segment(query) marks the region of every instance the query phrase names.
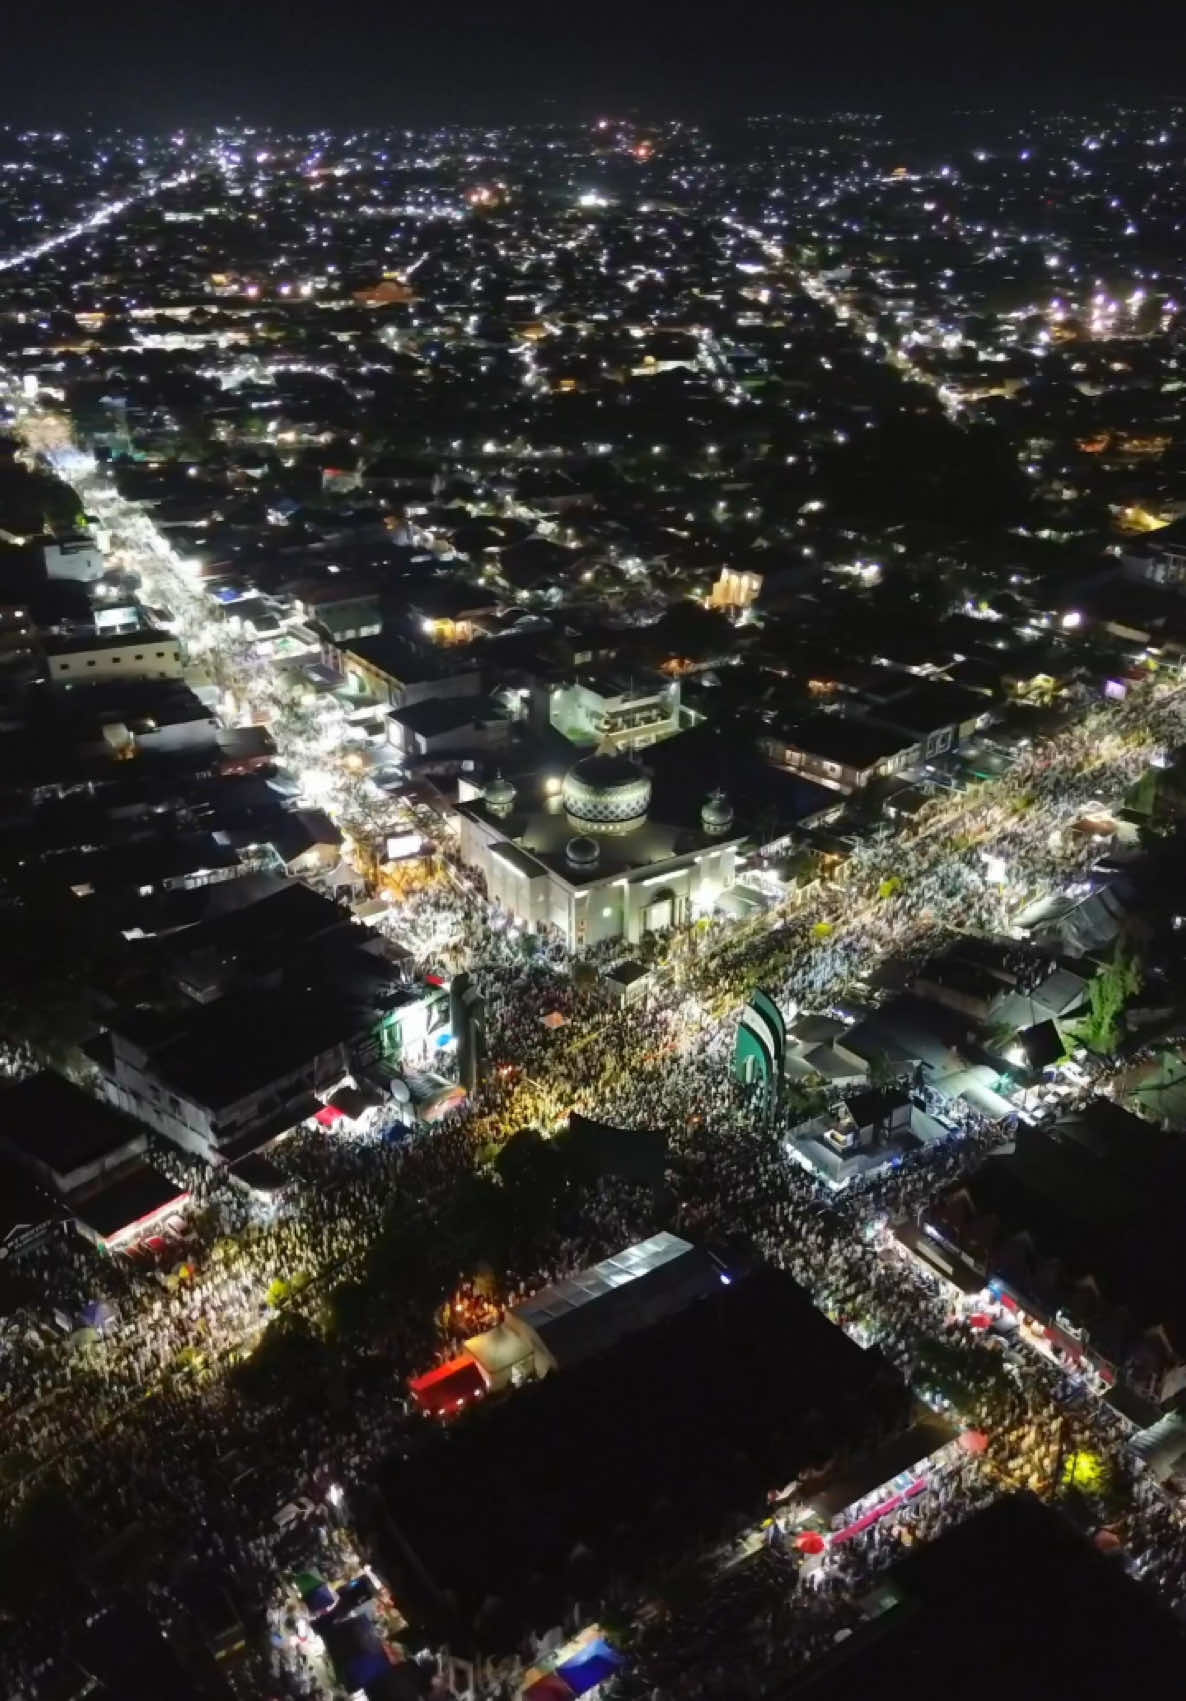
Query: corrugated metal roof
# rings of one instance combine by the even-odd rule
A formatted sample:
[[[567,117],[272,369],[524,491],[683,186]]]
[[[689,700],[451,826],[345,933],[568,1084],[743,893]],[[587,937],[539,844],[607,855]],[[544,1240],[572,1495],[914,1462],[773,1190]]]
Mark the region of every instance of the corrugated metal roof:
[[[515,1314],[537,1330],[550,1321],[610,1292],[693,1250],[689,1243],[666,1232],[662,1232],[560,1282],[545,1287],[516,1309]]]

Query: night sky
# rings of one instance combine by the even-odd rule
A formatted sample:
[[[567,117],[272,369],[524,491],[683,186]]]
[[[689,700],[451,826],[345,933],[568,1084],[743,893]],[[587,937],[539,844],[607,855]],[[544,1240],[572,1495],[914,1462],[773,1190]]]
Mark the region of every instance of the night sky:
[[[796,6],[792,0],[704,0],[528,4],[323,0],[162,0],[68,6],[52,1],[6,9],[0,73],[5,118],[67,129],[93,115],[152,126],[203,123],[243,115],[294,123],[571,120],[638,109],[650,116],[810,110],[851,103],[888,110],[921,102],[938,107],[986,99],[1081,98],[1181,92],[1186,32],[1180,7],[1137,0],[1111,6],[961,5],[918,0],[897,7],[843,0]]]

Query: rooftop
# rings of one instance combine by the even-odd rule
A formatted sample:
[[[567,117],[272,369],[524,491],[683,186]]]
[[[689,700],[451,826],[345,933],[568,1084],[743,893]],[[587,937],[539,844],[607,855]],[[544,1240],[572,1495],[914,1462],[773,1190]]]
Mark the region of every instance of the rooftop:
[[[719,1534],[730,1517],[758,1514],[767,1491],[844,1447],[871,1440],[880,1416],[906,1424],[910,1397],[878,1353],[864,1351],[828,1321],[788,1274],[761,1268],[581,1363],[470,1412],[408,1462],[393,1458],[381,1471],[380,1487],[406,1553],[392,1553],[398,1588],[421,1612],[444,1614],[447,1591],[464,1636],[483,1614],[478,1636],[484,1649],[513,1645],[525,1627],[556,1623],[569,1597],[611,1571],[646,1574],[658,1553],[683,1554]],[[568,1560],[578,1542],[590,1555],[580,1584],[572,1577]]]
[[[558,1283],[545,1287],[515,1309],[514,1315],[533,1330],[562,1366],[606,1347],[627,1332],[653,1320],[664,1311],[710,1291],[719,1278],[717,1268],[704,1251],[664,1231]]]
[[[908,749],[916,742],[913,735],[892,730],[882,725],[850,716],[820,712],[795,722],[779,735],[789,745],[811,755],[859,770],[871,767],[888,757]]]
[[[803,1675],[770,1687],[772,1701],[847,1701],[851,1697],[909,1692],[915,1701],[948,1701],[955,1686],[963,1701],[1049,1701],[1052,1696],[1076,1697],[1078,1701],[1110,1701],[1119,1693],[1149,1697],[1163,1693],[1186,1656],[1181,1629],[1151,1591],[1127,1576],[1115,1557],[1102,1556],[1057,1513],[1026,1494],[1004,1499],[933,1541],[919,1546],[881,1578],[866,1600],[866,1622]]]
[[[175,654],[180,652],[180,644],[176,635],[165,631],[149,629],[127,633],[103,634],[94,633],[70,636],[47,635],[43,640],[43,646],[47,654],[54,655],[128,648],[137,645],[147,649],[171,650]]]
[[[6,1089],[0,1099],[5,1109],[1,1139],[18,1155],[30,1163],[47,1166],[58,1178],[67,1178],[78,1169],[144,1142],[147,1133],[140,1125],[55,1072],[47,1071],[27,1078]]]

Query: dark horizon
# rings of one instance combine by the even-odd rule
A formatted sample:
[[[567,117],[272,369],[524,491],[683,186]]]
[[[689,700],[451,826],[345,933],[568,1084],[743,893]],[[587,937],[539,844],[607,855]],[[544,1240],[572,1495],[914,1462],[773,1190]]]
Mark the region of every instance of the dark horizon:
[[[1172,97],[1178,88],[1184,23],[1142,0],[1109,17],[1107,29],[1092,27],[1092,14],[1007,5],[973,11],[923,2],[901,13],[860,0],[775,12],[750,0],[731,5],[604,6],[577,13],[531,3],[504,8],[465,5],[408,13],[368,3],[340,12],[302,0],[239,7],[222,0],[159,11],[138,1],[107,12],[59,2],[9,18],[4,91],[8,122],[67,131],[78,122],[111,121],[147,129],[246,120],[293,125],[566,122],[637,109],[650,118],[726,116],[833,108],[950,110],[964,105],[1041,103]]]

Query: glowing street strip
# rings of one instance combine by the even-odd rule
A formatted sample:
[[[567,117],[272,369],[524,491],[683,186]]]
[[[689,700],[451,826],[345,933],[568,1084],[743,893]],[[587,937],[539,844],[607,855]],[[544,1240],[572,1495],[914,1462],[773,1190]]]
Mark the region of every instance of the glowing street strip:
[[[148,199],[161,192],[187,183],[191,177],[190,172],[184,171],[171,178],[160,181],[139,193],[101,207],[95,213],[24,251],[0,260],[0,271],[16,268],[40,257],[110,222],[138,201]]]

